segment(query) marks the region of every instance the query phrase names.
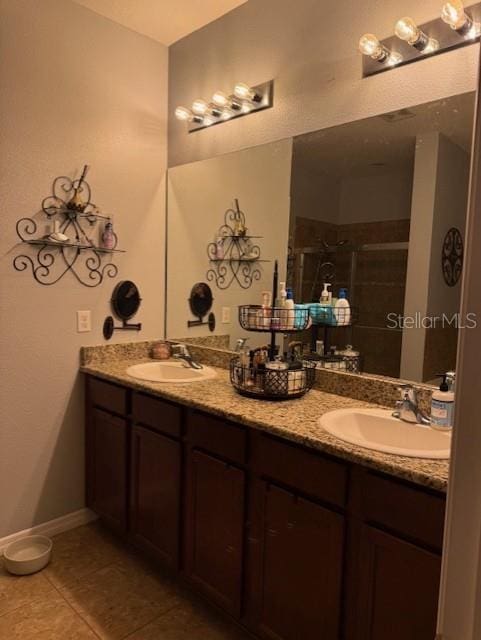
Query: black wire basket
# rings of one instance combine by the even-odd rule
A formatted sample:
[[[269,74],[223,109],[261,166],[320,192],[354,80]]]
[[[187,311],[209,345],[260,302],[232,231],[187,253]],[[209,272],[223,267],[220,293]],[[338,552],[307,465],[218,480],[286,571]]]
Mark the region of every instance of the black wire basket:
[[[316,378],[316,362],[302,361],[302,367],[297,369],[285,369],[281,370],[241,365],[240,358],[236,357],[230,361],[230,377],[232,385],[240,394],[254,398],[270,400],[283,400],[299,398],[312,388]]]
[[[283,333],[302,331],[309,327],[310,315],[308,305],[297,306],[293,309],[287,309],[284,307],[263,307],[260,305],[244,305],[239,307],[239,322],[242,328],[248,331],[267,332],[273,331]]]

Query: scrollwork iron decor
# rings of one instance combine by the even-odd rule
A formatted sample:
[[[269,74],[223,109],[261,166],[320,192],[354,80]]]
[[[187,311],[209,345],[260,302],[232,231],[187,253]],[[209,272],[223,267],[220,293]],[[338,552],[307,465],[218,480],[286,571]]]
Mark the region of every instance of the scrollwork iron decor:
[[[259,281],[261,277],[261,271],[258,264],[267,261],[260,258],[261,252],[260,247],[252,241],[262,238],[259,236],[247,235],[246,221],[244,212],[240,210],[238,200],[235,198],[235,209],[228,208],[224,215],[224,223],[218,230],[216,241],[208,244],[207,250],[208,258],[213,265],[206,275],[208,282],[214,282],[219,289],[228,289],[235,281],[243,289],[249,289],[254,281]]]
[[[461,276],[463,264],[463,253],[464,255],[463,239],[460,231],[456,228],[452,227],[447,232],[443,242],[442,255],[442,270],[444,279],[446,284],[451,287],[456,285]]]
[[[123,251],[116,249],[117,237],[112,231],[112,246],[108,248],[97,246],[87,232],[85,226],[86,222],[90,233],[95,230],[98,234],[98,221],[108,222],[110,218],[101,214],[96,206],[91,200],[91,188],[85,180],[88,168],[85,164],[81,177],[75,180],[60,175],[53,182],[52,194],[42,201],[42,210],[48,221],[53,221],[53,227],[48,234],[38,237],[38,223],[32,218],[21,218],[16,225],[16,232],[22,242],[38,247],[36,256],[22,254],[15,257],[13,265],[18,272],[31,269],[34,279],[42,285],[52,285],[58,283],[69,270],[82,285],[92,287],[100,285],[105,277],[114,278],[118,272],[117,266],[110,262],[102,265],[103,256]]]

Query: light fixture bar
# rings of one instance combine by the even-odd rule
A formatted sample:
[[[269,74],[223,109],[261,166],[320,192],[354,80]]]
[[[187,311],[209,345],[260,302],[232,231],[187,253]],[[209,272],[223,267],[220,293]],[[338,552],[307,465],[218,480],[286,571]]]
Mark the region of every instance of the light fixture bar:
[[[399,25],[396,30],[398,34],[379,41],[379,51],[389,52],[396,57],[394,63],[388,65],[387,58],[380,61],[363,51],[362,62],[363,77],[368,77],[380,73],[436,55],[469,45],[480,40],[481,2],[464,7],[460,0],[440,0],[438,17],[428,23],[416,24],[414,13],[410,20],[401,17],[394,26]]]
[[[243,83],[237,83],[232,94],[228,95],[220,91],[214,93],[210,101],[199,98],[194,100],[190,108],[178,107],[175,111],[176,119],[187,121],[189,133],[196,131],[262,110],[273,107],[273,80],[252,87]]]

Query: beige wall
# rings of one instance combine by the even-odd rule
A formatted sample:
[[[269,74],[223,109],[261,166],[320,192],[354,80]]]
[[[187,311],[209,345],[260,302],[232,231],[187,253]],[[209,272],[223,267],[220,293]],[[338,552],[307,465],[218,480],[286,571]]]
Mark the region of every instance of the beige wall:
[[[290,201],[289,195],[292,149],[292,138],[278,142],[260,146],[247,150],[173,168],[168,171],[168,227],[167,334],[169,338],[192,337],[211,334],[206,326],[187,328],[187,320],[194,319],[187,304],[191,288],[197,282],[208,282],[206,274],[211,266],[207,254],[207,245],[215,240],[219,227],[223,224],[225,210],[234,206],[234,198],[238,198],[241,210],[245,213],[248,233],[262,238],[253,240],[261,248],[261,258],[270,262],[259,264],[262,276],[247,289],[242,289],[235,281],[228,289],[220,290],[214,282],[210,282],[214,299],[213,309],[217,320],[216,334],[230,334],[232,346],[238,337],[249,337],[249,345],[264,345],[266,341],[264,334],[248,333],[240,328],[237,317],[238,306],[242,304],[261,304],[261,291],[272,289],[273,260],[279,259],[279,274],[286,274]],[[230,308],[231,320],[230,324],[221,324],[222,307]]]
[[[375,0],[327,2],[316,0],[250,0],[242,6],[173,45],[169,52],[169,166],[180,164],[310,131],[316,130],[472,90],[475,86],[478,46],[467,47],[366,79],[361,79],[361,56],[356,49],[359,38],[366,31],[377,33],[379,37],[392,36],[394,22],[402,15],[412,15],[419,23],[439,16],[441,4],[439,0],[404,0]],[[254,84],[271,79],[275,79],[274,108],[188,135],[184,123],[174,120],[174,108],[180,104],[188,105],[197,97],[209,98],[216,89],[231,91],[237,80]]]
[[[158,337],[163,330],[164,205],[165,201],[167,50],[163,46],[117,25],[73,3],[62,0],[0,0],[0,115],[2,126],[0,154],[0,190],[2,194],[0,342],[1,415],[0,438],[0,537],[84,507],[83,474],[83,389],[78,373],[79,346],[102,343],[102,321],[109,312],[109,301],[115,282],[127,278],[137,281],[144,301],[136,319],[144,324],[142,334],[115,333],[115,341]],[[120,244],[128,253],[115,258],[119,268],[118,277],[92,290],[80,285],[69,273],[55,286],[47,287],[35,283],[31,273],[14,271],[11,260],[21,251],[33,254],[31,248],[19,247],[14,225],[19,217],[36,215],[57,174],[77,175],[84,163],[92,165],[88,178],[97,203],[113,215]],[[92,309],[92,333],[76,333],[76,310]]]

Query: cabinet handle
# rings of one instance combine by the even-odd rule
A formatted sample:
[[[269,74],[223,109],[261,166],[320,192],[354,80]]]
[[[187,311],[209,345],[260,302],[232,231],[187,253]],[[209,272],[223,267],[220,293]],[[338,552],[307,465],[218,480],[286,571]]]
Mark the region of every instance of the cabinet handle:
[[[273,537],[277,536],[278,534],[278,530],[272,528],[268,528],[267,530],[267,534]]]

